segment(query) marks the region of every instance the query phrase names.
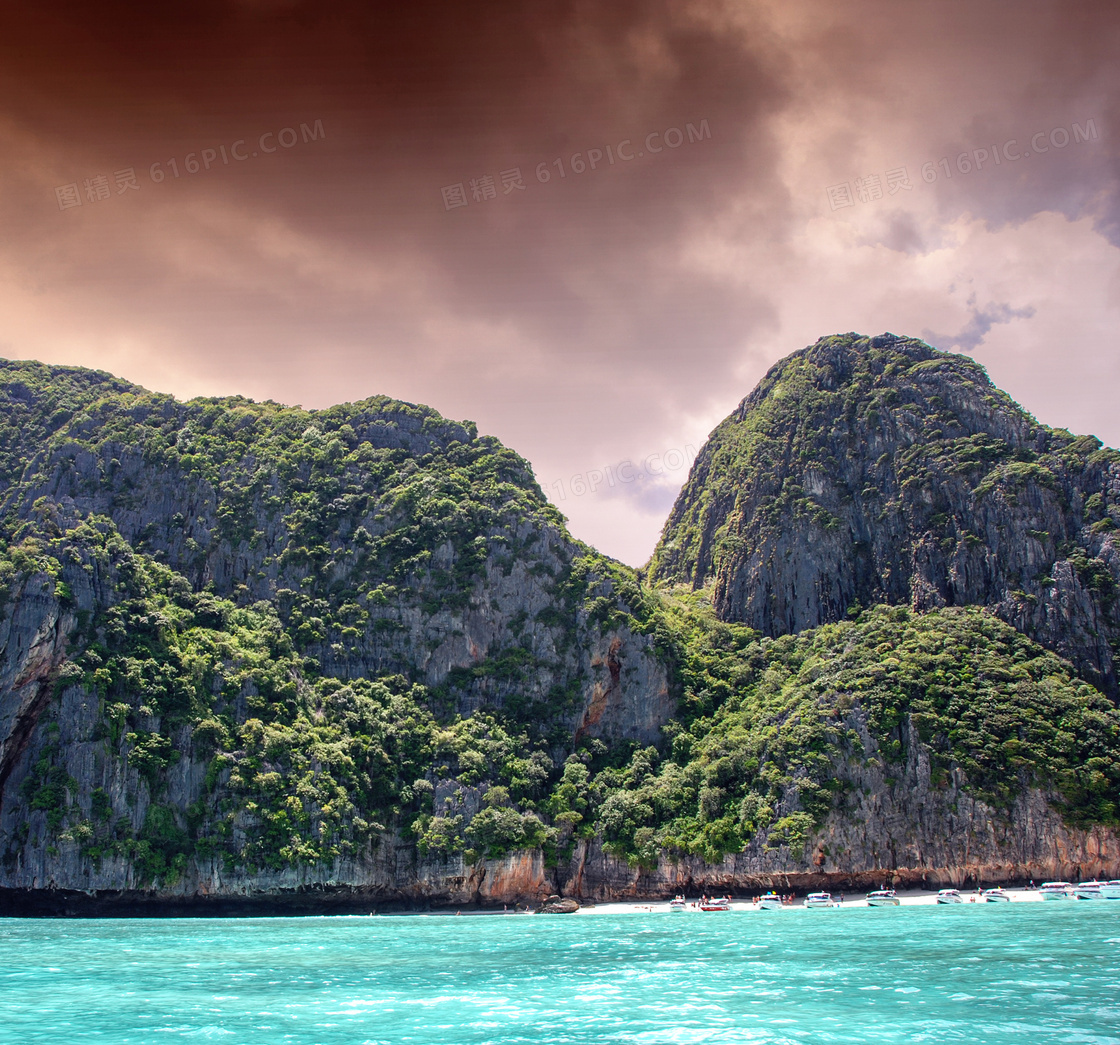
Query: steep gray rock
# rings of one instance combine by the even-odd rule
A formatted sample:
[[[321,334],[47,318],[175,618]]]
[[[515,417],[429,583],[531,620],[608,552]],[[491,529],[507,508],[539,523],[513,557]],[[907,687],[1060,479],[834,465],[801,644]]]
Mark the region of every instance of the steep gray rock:
[[[567,738],[656,741],[677,703],[652,637],[632,631],[618,569],[574,543],[522,460],[466,423],[448,422],[433,411],[381,398],[317,413],[234,399],[182,403],[89,371],[0,362],[0,468],[4,478],[0,626],[0,889],[137,890],[152,885],[142,860],[151,845],[172,851],[187,834],[237,848],[261,828],[255,815],[237,791],[237,766],[256,772],[255,756],[242,747],[218,765],[212,743],[194,732],[205,710],[150,708],[147,694],[179,686],[180,698],[212,704],[210,727],[236,731],[263,711],[258,682],[243,680],[228,656],[211,684],[174,677],[190,672],[189,628],[212,629],[200,648],[237,647],[236,606],[255,614],[256,640],[272,643],[283,662],[285,700],[315,701],[313,680],[402,679],[421,686],[442,715],[506,714]],[[396,820],[380,833],[371,810],[355,810],[338,839],[357,871],[265,870],[195,854],[168,894],[230,893],[328,880],[393,882],[385,860],[407,877],[407,859],[390,839],[415,815],[388,810]],[[164,595],[189,612],[176,627],[155,606]],[[319,800],[303,799],[316,835]],[[287,715],[273,693],[265,719]],[[130,628],[144,633],[139,650],[129,652]]]
[[[1120,838],[1105,828],[1079,830],[1064,824],[1046,795],[1034,788],[1023,793],[1009,809],[997,810],[967,793],[959,771],[939,785],[931,780],[929,756],[911,724],[907,760],[888,769],[878,760],[836,762],[835,773],[849,788],[850,802],[836,811],[799,846],[773,845],[764,831],[741,853],[711,865],[695,857],[662,854],[653,867],[640,867],[607,851],[600,840],[573,840],[567,857],[550,867],[540,851],[513,852],[499,859],[466,863],[461,855],[425,858],[393,832],[382,834],[360,853],[319,867],[303,866],[250,874],[229,871],[218,861],[196,862],[177,883],[157,889],[136,880],[126,860],[105,861],[98,869],[82,858],[76,842],[62,842],[55,856],[37,849],[16,874],[0,879],[0,912],[29,910],[116,913],[139,910],[212,910],[216,912],[366,910],[387,906],[542,903],[550,894],[586,901],[668,898],[678,892],[748,894],[769,889],[872,889],[881,885],[935,887],[1116,876],[1120,873]],[[865,724],[857,708],[849,722],[866,735]],[[83,718],[76,693],[69,711],[75,722]],[[81,752],[70,765],[80,769]],[[181,786],[190,786],[185,768]]]
[[[1011,880],[1120,873],[1116,831],[1069,826],[1057,795],[1026,785],[1007,809],[979,800],[958,767],[931,776],[930,754],[907,719],[897,728],[905,759],[881,758],[856,695],[847,727],[863,740],[862,752],[828,751],[841,800],[800,839],[769,822],[719,864],[664,852],[644,867],[548,808],[547,792],[526,783],[518,806],[481,753],[498,730],[533,725],[535,749],[511,752],[502,773],[555,780],[577,744],[585,761],[658,744],[683,692],[679,639],[630,572],[573,542],[522,460],[496,442],[424,408],[379,399],[314,413],[239,400],[178,402],[93,372],[0,362],[0,912],[256,911],[367,910],[383,905],[536,903],[555,893],[575,900],[666,896],[678,891]],[[708,589],[719,614],[775,636],[845,617],[857,604],[906,603],[919,609],[979,602],[1072,661],[1083,675],[1115,693],[1120,457],[1094,440],[1044,428],[992,387],[976,364],[903,338],[830,338],[778,365],[704,447],[651,565],[657,581]],[[550,844],[522,848],[471,833],[494,810]],[[433,725],[414,773],[390,781],[393,759],[410,766],[408,721],[427,713]],[[778,824],[804,815],[793,777],[773,812]],[[316,784],[335,763],[350,767],[349,793]],[[699,681],[726,700],[742,665]],[[449,732],[457,714],[483,725],[472,749],[462,735]],[[375,701],[361,683],[384,683]]]
[[[823,339],[777,363],[733,414],[717,427],[700,453],[674,506],[651,564],[652,579],[710,589],[718,614],[774,636],[845,618],[856,606],[886,602],[924,608],[975,604],[988,606],[1015,627],[1073,662],[1081,673],[1116,697],[1120,624],[1115,597],[1120,573],[1120,455],[1093,438],[1046,428],[994,386],[973,360],[940,352],[914,339],[848,334]]]

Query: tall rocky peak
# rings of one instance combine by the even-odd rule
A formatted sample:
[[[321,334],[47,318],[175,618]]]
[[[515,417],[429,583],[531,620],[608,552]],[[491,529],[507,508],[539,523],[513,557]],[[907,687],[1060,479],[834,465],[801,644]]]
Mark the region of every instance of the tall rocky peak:
[[[664,671],[650,654],[648,642],[587,621],[583,608],[585,589],[615,608],[610,570],[581,569],[583,550],[566,532],[561,515],[546,501],[526,460],[468,422],[449,421],[431,409],[381,396],[315,411],[237,397],[178,401],[95,371],[0,360],[0,548],[34,542],[33,552],[66,545],[57,569],[69,602],[56,609],[74,632],[64,637],[73,655],[100,637],[99,623],[110,608],[135,596],[116,558],[90,569],[89,550],[70,536],[89,523],[111,544],[119,540],[126,556],[168,571],[191,599],[217,597],[249,610],[266,606],[313,670],[342,680],[398,674],[441,691],[449,704],[466,711],[512,704],[579,723],[582,706],[597,700],[596,724],[608,729],[627,688],[624,728],[653,736],[667,713]]]
[[[967,357],[940,352],[918,340],[887,334],[871,338],[851,333],[824,338],[779,362],[715,431],[699,455],[664,528],[649,571],[655,581],[709,590],[717,615],[777,636],[845,618],[874,603],[910,604],[915,609],[972,604],[988,606],[1015,627],[1071,660],[1080,673],[1116,696],[1120,628],[1115,596],[1120,570],[1116,525],[1120,522],[1120,455],[1095,439],[1040,424],[991,383],[982,367]]]

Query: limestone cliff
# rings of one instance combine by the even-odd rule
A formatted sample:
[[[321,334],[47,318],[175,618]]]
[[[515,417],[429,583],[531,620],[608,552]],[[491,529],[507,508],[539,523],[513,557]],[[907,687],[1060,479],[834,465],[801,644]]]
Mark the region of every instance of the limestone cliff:
[[[707,444],[673,512],[652,564],[657,587],[573,540],[520,457],[465,423],[383,397],[315,412],[240,399],[176,401],[93,371],[0,363],[0,913],[366,909],[384,904],[512,903],[557,894],[597,899],[702,889],[865,884],[1120,875],[1120,713],[1100,691],[1116,695],[1115,526],[1120,457],[1091,440],[1042,427],[991,385],[975,364],[903,338],[830,338],[778,365]]]
[[[715,862],[681,854],[662,853],[650,864],[636,864],[604,847],[601,838],[574,840],[561,860],[548,861],[540,850],[516,851],[500,858],[466,862],[461,854],[423,857],[398,835],[386,833],[362,852],[319,866],[306,865],[250,874],[226,870],[220,860],[200,860],[177,882],[157,888],[137,880],[126,860],[108,860],[95,870],[74,841],[63,843],[57,855],[36,852],[17,883],[0,886],[0,914],[257,913],[363,912],[400,907],[537,904],[552,892],[586,901],[667,898],[679,892],[749,894],[767,890],[866,890],[884,885],[931,888],[1115,876],[1120,865],[1120,841],[1114,831],[1099,827],[1081,831],[1061,821],[1048,796],[1035,789],[1023,793],[1010,809],[998,810],[969,794],[958,771],[945,786],[932,781],[929,754],[914,734],[902,774],[889,776],[882,766],[858,767],[839,761],[834,770],[854,787],[852,804],[833,812],[805,844],[769,846],[765,833],[742,851]]]
[[[665,662],[650,635],[632,632],[627,602],[637,591],[627,572],[577,545],[544,499],[526,463],[496,442],[427,409],[382,398],[318,413],[241,400],[177,402],[95,372],[4,363],[0,424],[0,473],[4,474],[0,626],[0,888],[232,890],[291,880],[326,881],[342,866],[365,866],[382,842],[429,820],[444,777],[460,785],[491,779],[511,790],[514,820],[486,844],[505,847],[544,831],[532,802],[572,739],[656,741],[675,706]],[[459,732],[440,732],[439,722],[459,723]]]
[[[1116,654],[1120,641],[1115,588],[1120,575],[1120,456],[1095,439],[1043,426],[992,385],[982,368],[969,358],[940,352],[921,342],[888,334],[872,338],[851,334],[825,338],[777,363],[705,444],[667,521],[649,570],[654,580],[710,589],[718,615],[776,636],[844,618],[853,608],[887,602],[915,607],[982,605],[1074,663],[1081,673],[1117,696]]]

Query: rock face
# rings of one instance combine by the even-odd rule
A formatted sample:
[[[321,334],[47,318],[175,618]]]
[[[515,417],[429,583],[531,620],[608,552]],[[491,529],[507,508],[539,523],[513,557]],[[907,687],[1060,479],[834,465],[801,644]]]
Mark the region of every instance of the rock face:
[[[654,867],[636,867],[604,850],[599,840],[575,842],[570,856],[549,868],[538,850],[467,865],[462,858],[418,860],[415,848],[388,834],[361,856],[320,868],[290,868],[278,873],[230,874],[215,861],[168,888],[138,887],[122,861],[93,874],[71,843],[54,859],[43,855],[18,883],[0,887],[0,914],[251,913],[365,912],[384,907],[489,905],[544,902],[541,913],[571,913],[584,901],[669,898],[679,892],[747,894],[772,888],[787,890],[864,890],[887,885],[925,888],[1116,876],[1120,869],[1120,839],[1109,829],[1075,830],[1064,824],[1040,791],[1027,791],[1009,811],[999,812],[972,798],[955,778],[944,788],[931,785],[928,761],[917,744],[901,778],[888,783],[881,771],[839,769],[861,788],[854,806],[834,813],[798,853],[784,847],[767,851],[762,841],[713,865],[694,857],[660,858]],[[566,899],[548,903],[555,892]]]
[[[1060,654],[1115,698],[1118,694],[1115,658],[1120,641],[1116,593],[1120,562],[1115,526],[1120,522],[1120,456],[1095,439],[1044,427],[991,384],[981,367],[966,357],[945,354],[911,338],[848,335],[828,337],[778,363],[709,438],[674,506],[651,564],[652,579],[710,590],[718,615],[775,636],[842,619],[856,607],[886,602],[924,608],[973,604],[987,606],[1018,629]]]
[[[702,893],[763,891],[772,887],[807,891],[879,888],[883,883],[901,887],[940,887],[1062,879],[1077,881],[1099,876],[1114,878],[1120,866],[1120,838],[1106,827],[1082,831],[1065,825],[1042,792],[1032,789],[1024,793],[1009,811],[997,811],[964,792],[959,775],[945,787],[931,787],[928,760],[917,745],[901,779],[889,783],[881,772],[838,767],[840,778],[857,786],[855,803],[831,814],[797,853],[784,846],[767,850],[764,838],[715,865],[692,857],[660,858],[653,868],[636,868],[611,856],[595,843],[580,845],[571,861],[558,872],[556,885],[567,895],[590,899],[669,897],[679,892]]]
[[[234,400],[182,403],[108,378],[85,388],[98,374],[66,368],[48,368],[52,386],[73,383],[66,422],[50,433],[40,419],[54,405],[17,378],[26,364],[8,364],[6,407],[25,444],[8,447],[7,458],[28,461],[3,494],[5,512],[26,524],[41,521],[50,534],[94,515],[109,520],[128,547],[166,565],[192,585],[248,606],[262,600],[274,603],[286,620],[311,618],[298,637],[301,651],[316,660],[319,672],[338,677],[370,677],[399,672],[430,686],[442,685],[456,669],[472,669],[497,649],[524,648],[534,666],[514,677],[456,678],[458,705],[465,714],[485,705],[501,706],[511,692],[544,699],[551,689],[578,681],[584,706],[575,719],[590,733],[653,739],[669,711],[664,669],[648,657],[650,643],[627,633],[579,632],[578,609],[557,613],[557,581],[563,581],[580,551],[540,492],[527,463],[491,438],[477,436],[473,424],[450,422],[426,408],[380,398],[318,414]],[[346,593],[363,596],[361,629],[328,614]],[[473,504],[457,472],[483,474],[492,483],[482,504]],[[98,588],[82,608],[88,613],[112,600],[112,593]],[[605,577],[594,596],[611,597],[612,581]]]
[[[424,744],[431,730],[413,714],[488,714],[518,729],[529,723],[559,751],[574,738],[655,742],[677,703],[652,638],[630,630],[623,572],[572,541],[523,460],[496,442],[429,410],[382,398],[317,413],[240,400],[177,402],[92,371],[0,362],[0,476],[4,481],[0,579],[0,889],[144,891],[157,881],[163,895],[247,895],[345,882],[423,901],[427,873],[413,841],[399,852],[398,839],[434,791],[470,818],[482,802],[456,785],[446,788],[437,766],[419,765],[420,788],[379,764],[402,735]],[[301,754],[298,733],[323,724],[333,745],[388,730],[365,764],[336,748],[323,750],[367,798],[332,799],[309,739]],[[290,838],[289,867],[272,872],[236,855],[253,836],[266,860]],[[286,755],[253,750],[245,726],[287,733]],[[293,753],[306,763],[303,795],[281,793]],[[265,811],[281,829],[273,841],[264,840]],[[381,694],[346,684],[385,679]],[[539,750],[522,784],[550,757]],[[481,870],[471,894],[490,897]],[[302,827],[284,825],[288,799]],[[314,858],[296,853],[307,842],[317,850]]]
[[[729,817],[734,774],[757,771],[781,782],[770,818],[806,817],[804,767],[778,763],[801,741],[774,710],[775,754],[721,748],[718,759],[688,761],[708,716],[758,682],[748,648],[720,623],[701,671],[686,610],[571,538],[521,458],[464,424],[384,397],[316,413],[238,399],[177,402],[92,371],[0,363],[0,914],[368,911],[380,906],[494,904],[665,896],[678,892],[918,883],[1120,874],[1120,844],[1112,829],[1069,826],[1043,789],[1024,785],[1007,809],[985,806],[959,768],[931,776],[929,750],[905,718],[884,767],[857,701],[846,729],[864,739],[860,759],[821,745],[839,799],[797,845],[778,840],[755,808],[749,844],[716,863],[690,856],[625,859],[619,839],[654,838],[654,809],[617,800],[648,784],[690,706],[701,719],[672,769],[698,820]],[[984,604],[1115,694],[1118,455],[1038,424],[997,391],[973,363],[900,338],[828,339],[780,364],[711,438],[678,501],[652,565],[659,581],[710,589],[719,615],[775,636],[845,617],[854,603]],[[1120,737],[1108,716],[1094,711],[1097,734]],[[1105,780],[1097,819],[1116,820]]]
[[[27,585],[0,621],[0,647],[5,653],[0,671],[0,791],[30,742],[41,711],[52,694],[55,673],[65,653],[65,640],[74,623],[73,615],[68,615],[53,596],[54,584],[44,577]]]
[[[556,896],[549,896],[543,905],[535,912],[539,914],[572,914],[577,912],[580,906],[579,902],[573,899]]]

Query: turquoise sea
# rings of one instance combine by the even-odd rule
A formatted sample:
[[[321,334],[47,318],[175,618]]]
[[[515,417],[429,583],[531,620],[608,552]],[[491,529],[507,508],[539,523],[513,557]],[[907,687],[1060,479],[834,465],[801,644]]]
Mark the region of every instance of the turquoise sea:
[[[0,1043],[201,1043],[322,1045],[516,1043],[862,1043],[1120,1043],[1120,901],[875,909],[752,911],[707,914],[605,913],[574,916],[393,916],[272,919],[0,920]]]

